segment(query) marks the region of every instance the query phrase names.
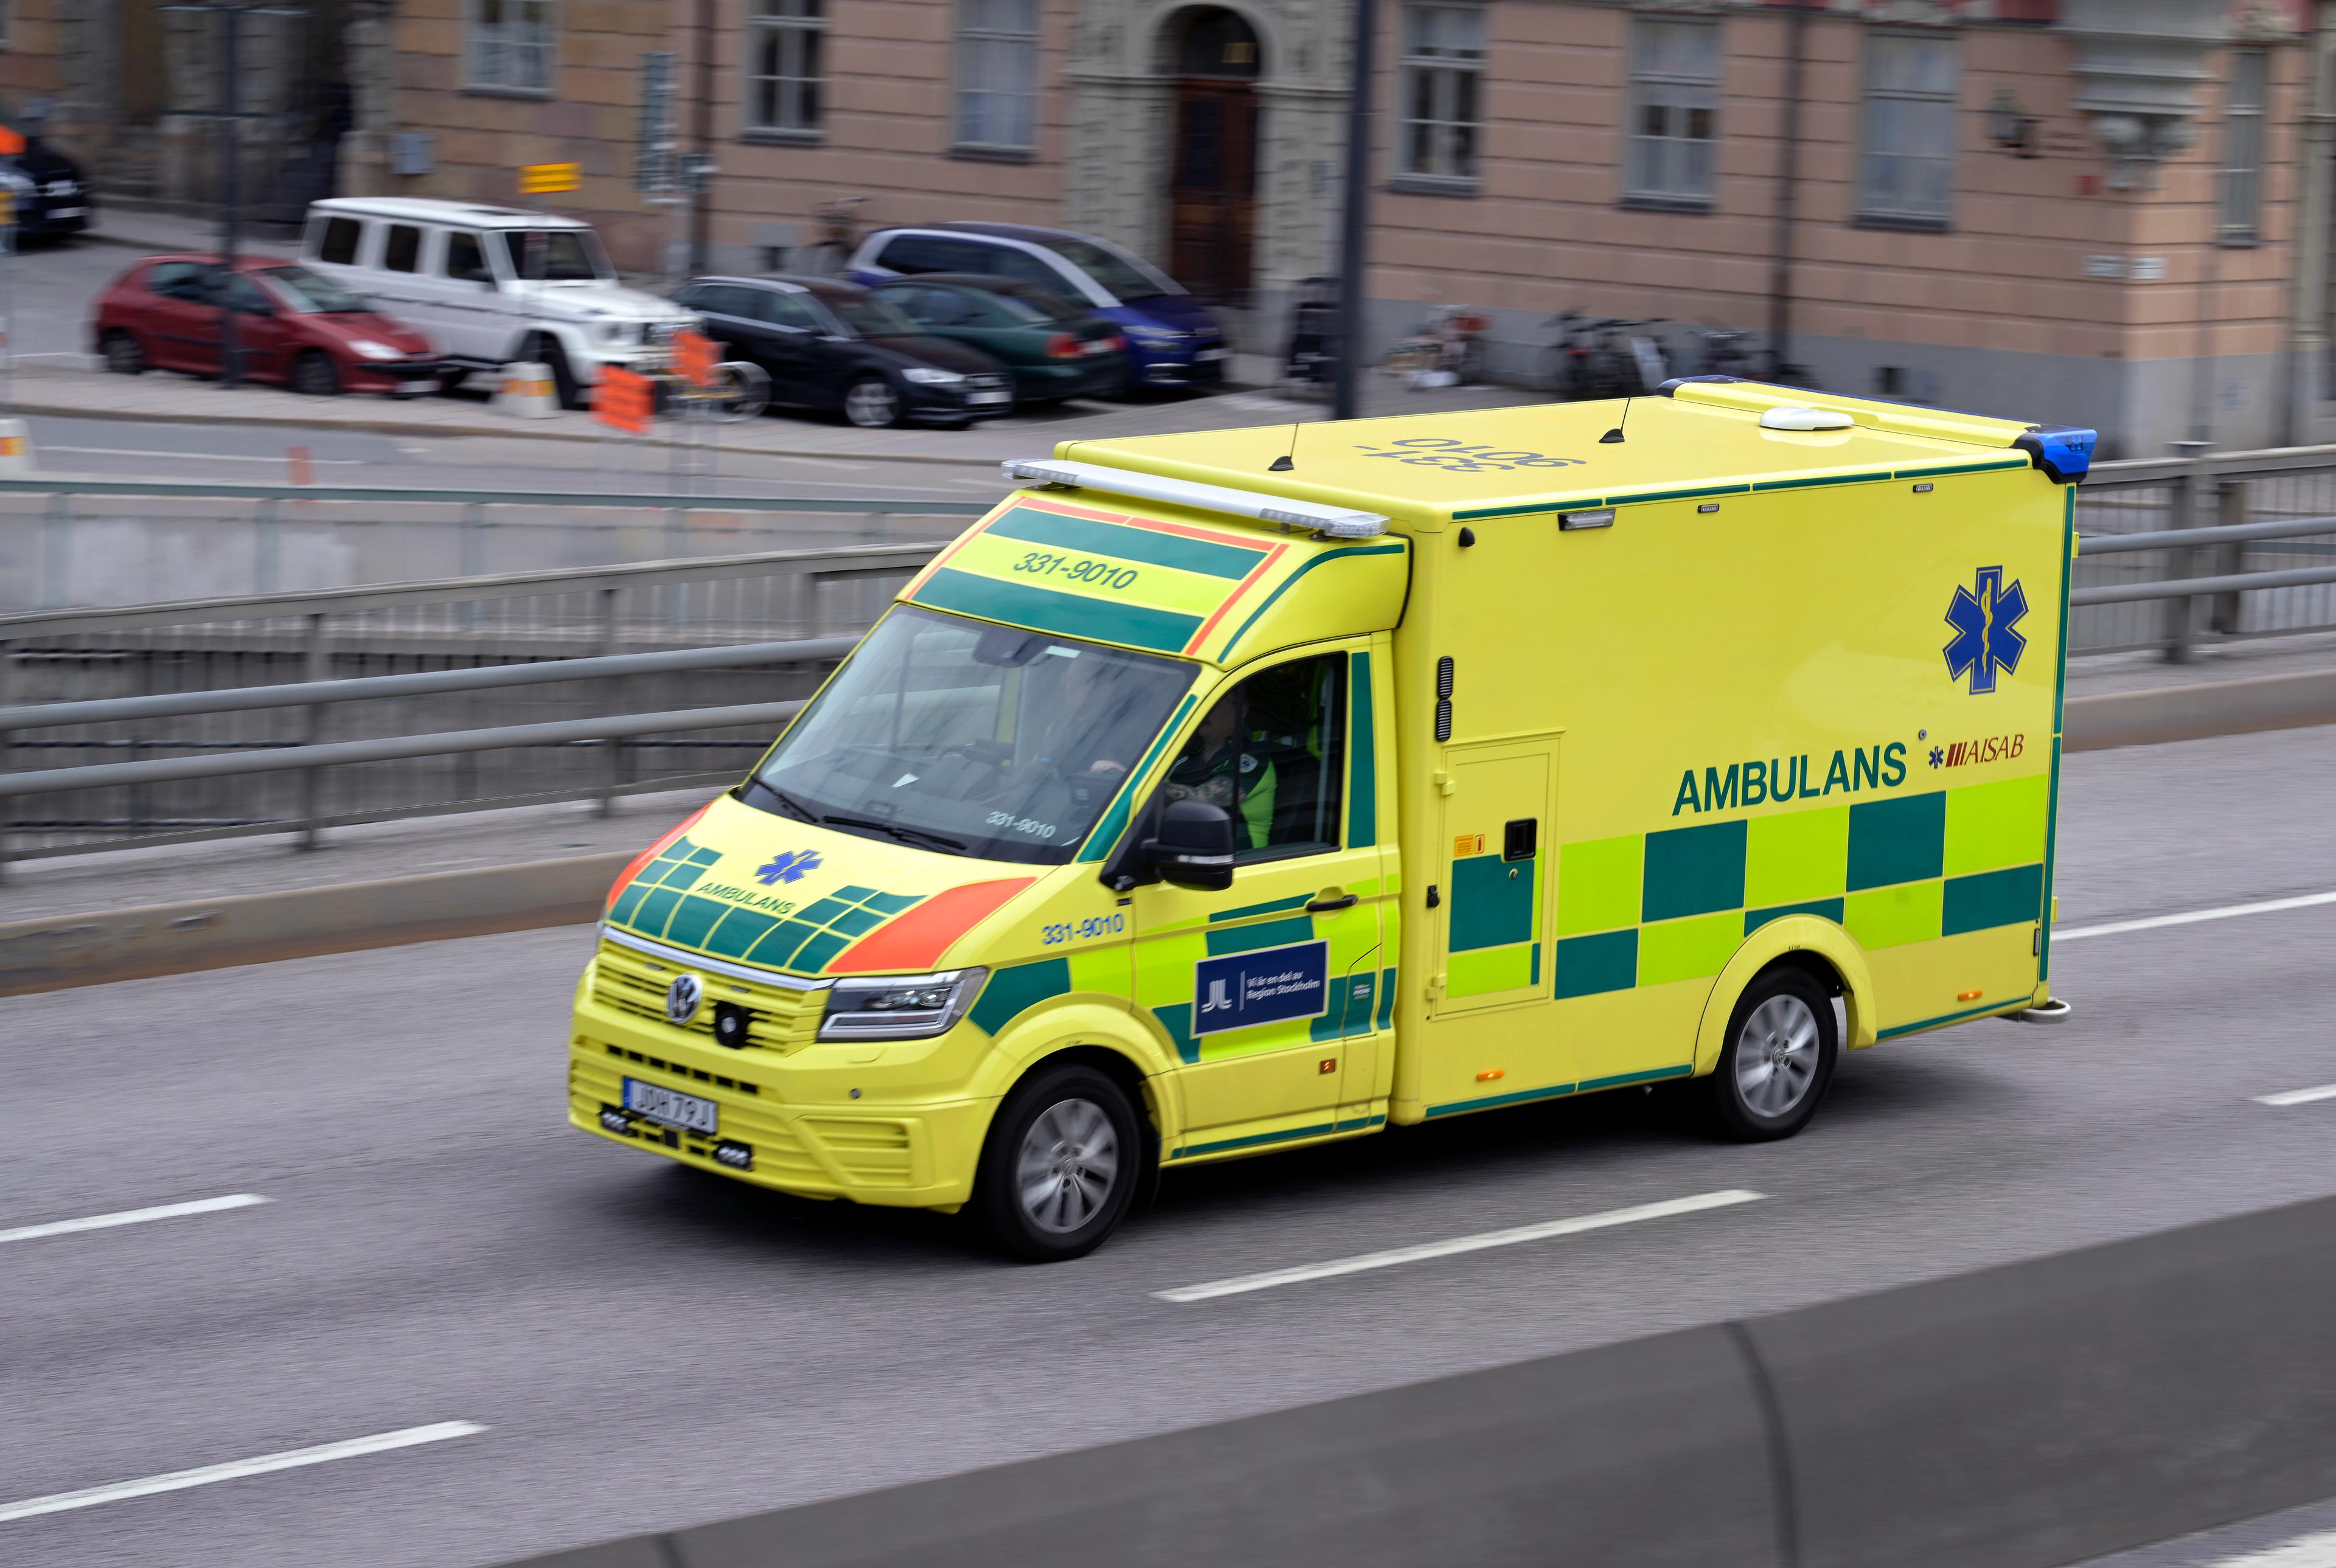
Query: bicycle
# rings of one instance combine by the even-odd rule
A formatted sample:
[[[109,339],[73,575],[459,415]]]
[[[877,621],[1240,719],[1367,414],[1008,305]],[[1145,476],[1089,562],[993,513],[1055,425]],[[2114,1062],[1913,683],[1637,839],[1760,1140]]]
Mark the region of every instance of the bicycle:
[[[1483,379],[1484,359],[1483,334],[1490,326],[1489,317],[1466,306],[1436,306],[1420,328],[1392,348],[1385,364],[1389,372],[1402,376],[1413,389],[1476,384]]]
[[[1539,380],[1543,389],[1563,401],[1600,400],[1633,395],[1645,390],[1646,355],[1638,351],[1643,346],[1659,369],[1662,364],[1660,349],[1647,336],[1627,344],[1622,336],[1625,329],[1653,325],[1644,320],[1593,318],[1562,311],[1543,324],[1559,334],[1558,341],[1543,348],[1538,363]]]

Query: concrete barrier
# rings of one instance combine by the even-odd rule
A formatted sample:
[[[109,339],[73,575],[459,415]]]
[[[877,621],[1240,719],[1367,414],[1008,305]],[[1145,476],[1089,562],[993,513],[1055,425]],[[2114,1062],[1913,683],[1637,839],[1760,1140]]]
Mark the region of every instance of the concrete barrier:
[[[0,997],[326,953],[595,920],[612,881],[633,855],[617,852],[131,909],[0,924]]]
[[[2325,1200],[1714,1328],[1704,1328],[1348,1399],[526,1560],[529,1568],[1081,1568],[1095,1564],[1229,1568],[1583,1565],[1587,1568],[2048,1568],[2336,1494],[2336,1200]]]
[[[521,418],[537,419],[554,417],[560,412],[555,382],[548,365],[531,362],[515,362],[502,366],[492,404],[498,412]]]
[[[2068,702],[2064,728],[2065,749],[2072,752],[2163,743],[2336,723],[2336,669],[2175,686],[2148,690],[2084,696]]]

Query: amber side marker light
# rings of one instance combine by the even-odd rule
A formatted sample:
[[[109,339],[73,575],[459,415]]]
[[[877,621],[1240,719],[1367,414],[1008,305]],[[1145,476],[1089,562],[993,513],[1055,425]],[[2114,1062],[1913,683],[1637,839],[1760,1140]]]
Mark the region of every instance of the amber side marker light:
[[[1505,1076],[1505,1069],[1494,1068],[1479,1072],[1475,1076],[1477,1082],[1485,1082],[1502,1079]]]
[[[1969,989],[1959,992],[1957,998],[1958,1001],[1970,1001],[1981,998],[1983,995],[1983,991],[1979,989]]]

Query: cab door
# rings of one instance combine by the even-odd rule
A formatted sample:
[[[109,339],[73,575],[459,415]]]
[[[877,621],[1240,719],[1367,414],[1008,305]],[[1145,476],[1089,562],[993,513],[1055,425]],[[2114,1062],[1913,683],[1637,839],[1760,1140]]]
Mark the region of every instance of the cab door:
[[[1212,800],[1235,818],[1236,865],[1231,889],[1208,892],[1153,883],[1133,893],[1137,1001],[1170,1037],[1183,1065],[1179,1080],[1187,1136],[1171,1158],[1357,1129],[1368,1124],[1358,1103],[1372,1099],[1381,1043],[1384,888],[1378,831],[1368,646],[1361,640],[1268,665],[1222,693],[1177,742],[1160,796]]]

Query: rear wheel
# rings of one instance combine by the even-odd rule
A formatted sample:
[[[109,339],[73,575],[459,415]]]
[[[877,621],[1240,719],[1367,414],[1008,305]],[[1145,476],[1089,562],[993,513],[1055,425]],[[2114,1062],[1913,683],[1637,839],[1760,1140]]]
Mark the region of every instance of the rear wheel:
[[[852,382],[844,394],[843,412],[849,424],[861,428],[886,428],[898,424],[901,416],[902,404],[899,393],[882,376],[868,375]]]
[[[1739,1141],[1765,1141],[1791,1136],[1809,1121],[1829,1084],[1839,1047],[1834,1007],[1824,988],[1805,970],[1784,967],[1760,975],[1736,1003],[1718,1066],[1701,1084],[1710,1120],[1722,1135]]]
[[[1124,1216],[1136,1191],[1144,1145],[1134,1108],[1124,1088],[1095,1067],[1071,1063],[1038,1070],[1007,1096],[992,1125],[976,1181],[973,1209],[989,1240],[1010,1256],[1031,1261],[1064,1261],[1085,1254],[1103,1243]]]
[[[147,366],[145,355],[138,342],[129,332],[117,329],[107,334],[102,345],[104,365],[109,372],[129,375],[141,375]]]
[[[336,396],[341,390],[341,378],[337,368],[328,355],[319,350],[311,349],[302,354],[294,365],[291,380],[292,389],[302,395],[319,396]]]

